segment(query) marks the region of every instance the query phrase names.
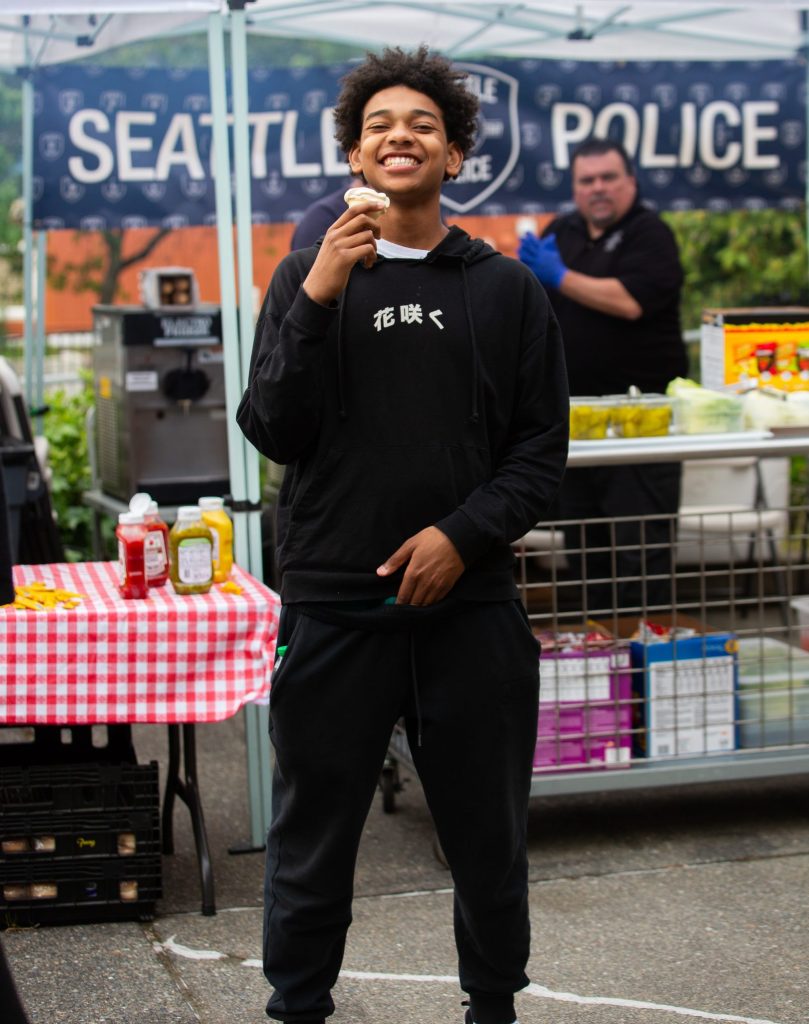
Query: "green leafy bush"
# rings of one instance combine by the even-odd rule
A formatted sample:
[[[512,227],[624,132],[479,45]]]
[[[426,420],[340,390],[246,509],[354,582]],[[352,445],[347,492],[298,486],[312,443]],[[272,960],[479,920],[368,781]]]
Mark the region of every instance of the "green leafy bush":
[[[735,210],[724,213],[701,211],[667,213],[663,216],[677,237],[685,278],[681,311],[684,331],[700,326],[702,310],[707,307],[807,304],[807,252],[805,211],[796,212],[773,209],[755,210]]]
[[[69,561],[92,560],[92,511],[82,504],[82,492],[88,490],[91,484],[86,428],[86,415],[94,400],[91,373],[82,373],[82,390],[71,395],[60,389],[47,392],[46,399],[49,410],[44,417],[43,432],[49,443],[49,464],[52,471],[51,492],[54,509],[66,556]],[[102,521],[102,526],[106,556],[111,557],[114,549],[112,525]]]

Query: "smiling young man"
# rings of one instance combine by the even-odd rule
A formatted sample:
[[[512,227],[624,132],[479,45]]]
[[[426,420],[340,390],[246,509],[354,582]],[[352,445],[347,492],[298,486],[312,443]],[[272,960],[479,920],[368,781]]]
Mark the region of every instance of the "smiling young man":
[[[372,201],[350,207],[334,222],[319,245],[288,255],[274,276],[259,320],[247,389],[238,412],[239,424],[261,453],[287,466],[278,509],[278,550],[283,608],[270,704],[270,730],[276,755],[265,886],[264,970],[274,990],[266,1010],[270,1017],[299,1024],[321,1024],[334,1010],[331,992],[339,973],[350,915],[357,847],[395,722],[404,716],[412,753],[455,884],[455,927],[461,986],[470,995],[467,1023],[513,1024],[514,993],[525,986],[529,945],[526,820],[538,702],[538,651],[515,587],[510,544],[534,525],[557,491],[566,458],[568,403],[561,339],[544,294],[531,272],[440,219],[442,183],[457,175],[473,142],[477,104],[450,63],[422,48],[412,55],[396,49],[369,58],[346,76],[334,117],[352,172],[391,200],[387,211]]]

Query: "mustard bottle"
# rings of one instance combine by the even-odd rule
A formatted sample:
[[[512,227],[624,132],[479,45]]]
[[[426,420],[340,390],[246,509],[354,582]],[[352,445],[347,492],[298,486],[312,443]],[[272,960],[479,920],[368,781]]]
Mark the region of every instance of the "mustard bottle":
[[[214,582],[219,583],[226,581],[230,575],[233,563],[233,523],[224,508],[224,500],[220,497],[200,497],[199,504],[203,521],[211,530],[213,537],[213,556]]]
[[[212,560],[213,542],[212,530],[202,521],[200,508],[193,506],[179,506],[177,513],[177,518],[169,533],[170,578],[176,594],[187,594],[208,593],[213,581],[213,564]]]

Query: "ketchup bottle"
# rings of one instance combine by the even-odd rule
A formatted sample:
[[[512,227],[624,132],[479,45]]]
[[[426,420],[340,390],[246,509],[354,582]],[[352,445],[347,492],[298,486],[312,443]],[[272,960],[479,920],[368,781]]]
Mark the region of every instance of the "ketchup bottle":
[[[150,587],[163,586],[169,577],[169,561],[168,528],[159,515],[157,502],[147,493],[138,491],[129,501],[129,511],[143,516],[146,529],[144,544],[144,569],[147,582]]]
[[[148,594],[148,585],[145,573],[144,552],[144,543],[147,532],[143,515],[131,512],[119,513],[116,535],[118,542],[119,564],[119,587],[123,598],[145,598]]]
[[[168,527],[159,515],[157,502],[151,501],[144,518],[147,533],[144,543],[145,574],[149,587],[163,586],[169,577]]]

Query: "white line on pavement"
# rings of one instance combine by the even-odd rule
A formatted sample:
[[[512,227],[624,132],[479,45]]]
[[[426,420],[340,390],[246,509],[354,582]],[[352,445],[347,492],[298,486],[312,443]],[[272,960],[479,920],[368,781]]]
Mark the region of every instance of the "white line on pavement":
[[[738,1024],[776,1024],[770,1020],[728,1014],[716,1013],[665,1004],[618,998],[581,996],[576,994],[552,991],[543,986],[531,983],[523,992],[543,998],[586,1005],[607,1005],[669,1012],[684,1016],[706,1020],[734,1022]]]
[[[672,1013],[681,1016],[734,1024],[778,1024],[772,1020],[721,1013],[717,1013],[673,1005],[613,997],[584,996],[572,993],[554,991],[532,982],[521,993],[539,998],[585,1005],[600,1005],[649,1010]],[[341,970],[341,977],[355,980],[436,983],[459,985],[459,977],[451,975],[431,975]],[[226,954],[211,950],[194,950],[175,942],[172,935],[164,944],[156,943],[154,947],[192,959],[208,960],[225,958]],[[254,957],[241,961],[241,967],[262,968],[262,962]]]
[[[215,950],[199,949],[193,949],[175,941],[175,936],[171,935],[164,943],[154,943],[153,946],[157,952],[170,952],[188,959],[201,960],[218,960],[227,958],[227,954]]]

